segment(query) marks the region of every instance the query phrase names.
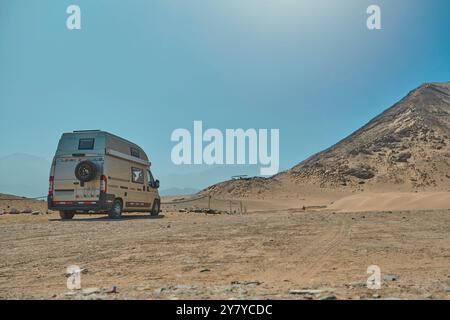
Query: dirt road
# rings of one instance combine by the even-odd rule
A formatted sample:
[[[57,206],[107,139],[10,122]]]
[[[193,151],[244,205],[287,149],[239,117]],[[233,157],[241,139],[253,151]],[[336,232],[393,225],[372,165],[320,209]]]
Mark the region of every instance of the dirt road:
[[[123,220],[110,220],[102,216],[77,216],[73,221],[60,221],[56,214],[34,216],[27,214],[0,214],[0,298],[87,299],[209,299],[213,298],[303,299],[441,298],[450,299],[450,210],[396,212],[340,213],[287,210],[236,215],[210,215],[187,213],[164,212],[162,217],[152,218],[144,214],[129,215]],[[69,265],[77,265],[87,270],[81,275],[82,290],[74,292],[67,290],[65,272]],[[379,291],[366,288],[367,269],[371,264],[381,267],[382,287]],[[107,293],[114,286],[118,287],[118,293]]]

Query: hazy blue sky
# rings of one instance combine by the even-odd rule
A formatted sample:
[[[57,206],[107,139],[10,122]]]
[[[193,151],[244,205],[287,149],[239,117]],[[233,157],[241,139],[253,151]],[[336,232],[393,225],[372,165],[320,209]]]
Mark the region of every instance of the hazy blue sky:
[[[175,128],[192,128],[193,120],[203,120],[204,127],[227,128],[280,128],[280,166],[285,169],[343,138],[422,83],[434,81],[450,81],[450,2],[446,0],[417,1],[413,0],[339,0],[331,1],[303,0],[151,0],[146,1],[82,0],[0,0],[0,157],[19,152],[31,154],[51,159],[61,133],[78,129],[103,129],[132,140],[148,151],[158,176],[181,174],[194,169],[189,167],[174,168],[170,160],[171,143],[170,134]],[[378,4],[382,11],[382,30],[369,31],[366,26],[368,4]],[[81,7],[81,30],[69,31],[66,27],[66,7],[74,3]]]

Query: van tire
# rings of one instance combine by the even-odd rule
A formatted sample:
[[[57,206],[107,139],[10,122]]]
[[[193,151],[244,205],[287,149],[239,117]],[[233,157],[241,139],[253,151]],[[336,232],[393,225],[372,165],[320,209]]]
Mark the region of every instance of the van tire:
[[[114,219],[120,219],[122,215],[122,209],[123,209],[122,205],[122,201],[119,199],[115,199],[112,207],[108,214],[109,218]]]
[[[75,175],[77,179],[81,182],[88,182],[92,180],[96,177],[97,173],[97,169],[95,164],[92,161],[86,160],[78,163],[75,168]]]
[[[73,211],[59,211],[60,216],[62,220],[69,220],[73,218],[75,214]]]
[[[160,201],[161,200],[157,199],[154,201],[150,214],[151,212],[151,216],[157,216],[159,214],[160,210]]]

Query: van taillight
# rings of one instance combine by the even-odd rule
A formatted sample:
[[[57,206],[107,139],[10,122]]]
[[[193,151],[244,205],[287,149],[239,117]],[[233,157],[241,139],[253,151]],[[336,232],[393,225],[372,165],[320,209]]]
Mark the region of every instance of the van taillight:
[[[102,175],[101,177],[101,181],[100,190],[102,193],[106,193],[107,191],[107,180],[106,176]]]
[[[54,188],[54,176],[50,176],[49,179],[49,183],[48,196],[53,196]]]

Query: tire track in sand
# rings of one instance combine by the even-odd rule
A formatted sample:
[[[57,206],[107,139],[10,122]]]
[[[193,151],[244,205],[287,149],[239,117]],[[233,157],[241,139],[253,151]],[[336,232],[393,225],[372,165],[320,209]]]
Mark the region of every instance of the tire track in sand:
[[[330,228],[325,228],[323,234],[312,240],[310,245],[304,250],[302,250],[302,256],[306,259],[306,263],[302,265],[302,272],[296,273],[296,277],[303,282],[312,282],[318,275],[324,271],[328,271],[331,269],[325,266],[331,263],[330,257],[344,240],[348,237],[350,231],[349,226],[344,217],[339,217],[339,221],[337,225]],[[334,265],[335,268],[338,265]]]

